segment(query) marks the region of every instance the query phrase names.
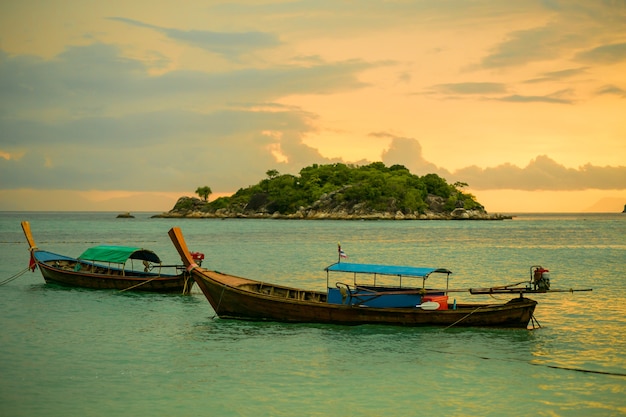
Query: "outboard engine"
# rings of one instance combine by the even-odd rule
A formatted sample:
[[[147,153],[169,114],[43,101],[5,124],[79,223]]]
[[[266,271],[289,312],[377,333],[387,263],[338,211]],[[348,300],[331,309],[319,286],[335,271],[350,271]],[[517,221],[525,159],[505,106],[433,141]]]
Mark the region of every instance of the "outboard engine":
[[[201,266],[202,262],[203,261],[205,256],[203,253],[197,252],[190,252],[190,254],[195,263],[199,266]]]
[[[550,281],[549,270],[545,269],[540,266],[535,266],[531,268],[532,274],[532,278],[533,288],[535,291],[544,292],[550,290]]]

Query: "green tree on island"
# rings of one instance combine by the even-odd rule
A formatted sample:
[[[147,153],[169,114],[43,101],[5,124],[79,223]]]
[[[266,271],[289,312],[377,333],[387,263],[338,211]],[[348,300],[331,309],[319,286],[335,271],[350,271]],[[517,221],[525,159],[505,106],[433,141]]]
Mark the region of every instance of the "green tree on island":
[[[279,176],[281,174],[275,169],[271,169],[267,171],[266,172],[267,177],[271,180]]]
[[[203,201],[207,202],[209,196],[212,192],[211,188],[208,186],[204,186],[202,187],[198,187],[195,192]]]
[[[265,192],[269,194],[269,190],[270,182],[279,176],[281,174],[275,169],[271,169],[267,171],[266,172],[267,179],[263,180],[262,182],[265,188]]]

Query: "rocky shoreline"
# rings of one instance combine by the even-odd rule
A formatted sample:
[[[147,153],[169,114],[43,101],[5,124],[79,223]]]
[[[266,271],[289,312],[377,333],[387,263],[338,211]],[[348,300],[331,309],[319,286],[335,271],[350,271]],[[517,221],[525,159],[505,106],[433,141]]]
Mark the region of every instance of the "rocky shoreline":
[[[406,214],[399,211],[393,211],[377,212],[363,209],[357,205],[349,207],[330,207],[322,208],[319,204],[306,208],[302,207],[294,213],[288,214],[283,214],[279,212],[270,213],[264,210],[256,211],[234,211],[226,209],[220,209],[213,211],[202,210],[206,204],[199,199],[190,197],[182,197],[174,208],[168,212],[151,216],[154,218],[180,218],[203,219],[264,219],[307,220],[499,220],[512,219],[511,215],[495,214],[487,213],[484,209],[468,210],[459,207],[449,213],[439,209],[440,202],[435,199],[429,203],[430,209],[423,213],[414,213]],[[184,209],[176,209],[181,206],[190,208]]]
[[[300,213],[285,215],[278,213],[269,214],[265,213],[242,214],[244,213],[231,214],[199,212],[181,213],[165,213],[154,215],[151,218],[182,218],[205,219],[231,219],[235,218],[244,219],[274,219],[297,220],[501,220],[512,219],[511,215],[496,214],[476,213],[473,211],[466,211],[460,212],[456,210],[451,214],[427,212],[421,215],[397,213],[375,213],[363,215],[336,213],[310,213],[305,215]]]

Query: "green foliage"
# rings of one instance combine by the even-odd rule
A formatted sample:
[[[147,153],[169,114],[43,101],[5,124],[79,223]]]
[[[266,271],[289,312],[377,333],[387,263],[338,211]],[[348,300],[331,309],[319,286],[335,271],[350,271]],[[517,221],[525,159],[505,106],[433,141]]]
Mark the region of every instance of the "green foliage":
[[[211,188],[208,186],[204,186],[202,187],[198,187],[195,192],[201,198],[206,202],[208,199],[208,197],[212,192]]]
[[[463,193],[458,189],[468,185],[464,183],[447,184],[446,180],[435,174],[428,174],[422,177],[411,174],[407,168],[401,165],[386,166],[381,162],[376,162],[363,166],[356,166],[339,163],[323,165],[313,165],[302,169],[298,175],[282,174],[275,170],[268,170],[265,178],[255,185],[240,189],[230,197],[223,197],[207,204],[207,209],[211,211],[222,209],[240,212],[253,212],[264,211],[270,213],[292,214],[300,209],[309,207],[319,200],[332,201],[332,204],[344,207],[352,207],[357,204],[367,210],[382,212],[424,213],[428,208],[426,200],[429,195],[441,197],[445,200],[444,209],[449,212],[458,207],[470,208],[482,208],[472,195]]]
[[[180,198],[176,203],[173,209],[173,210],[180,211],[187,211],[193,209],[195,205],[193,199],[189,198]]]
[[[266,171],[266,174],[269,179],[273,179],[277,177],[279,174],[279,172],[277,170],[273,169]]]

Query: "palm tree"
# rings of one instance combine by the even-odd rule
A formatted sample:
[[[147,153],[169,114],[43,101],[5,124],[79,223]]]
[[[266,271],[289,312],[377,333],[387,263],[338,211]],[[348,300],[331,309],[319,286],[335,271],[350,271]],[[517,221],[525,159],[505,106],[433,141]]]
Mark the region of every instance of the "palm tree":
[[[209,196],[212,192],[211,188],[208,186],[204,186],[202,187],[198,187],[195,192],[195,193],[199,195],[199,197],[203,199],[203,201],[207,202]]]

